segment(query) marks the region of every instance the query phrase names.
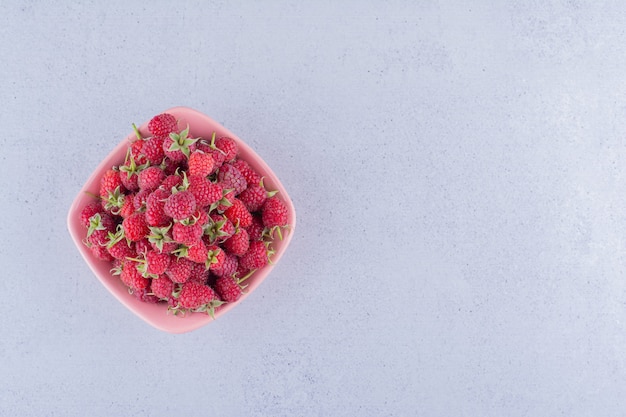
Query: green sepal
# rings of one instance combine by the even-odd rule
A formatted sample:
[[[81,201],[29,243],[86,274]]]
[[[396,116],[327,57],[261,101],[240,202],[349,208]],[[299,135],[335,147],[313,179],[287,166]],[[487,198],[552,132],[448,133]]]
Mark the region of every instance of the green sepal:
[[[102,221],[100,213],[97,213],[92,216],[91,216],[89,220],[89,224],[87,233],[87,237],[91,236],[95,230],[104,230],[106,229],[102,223]]]

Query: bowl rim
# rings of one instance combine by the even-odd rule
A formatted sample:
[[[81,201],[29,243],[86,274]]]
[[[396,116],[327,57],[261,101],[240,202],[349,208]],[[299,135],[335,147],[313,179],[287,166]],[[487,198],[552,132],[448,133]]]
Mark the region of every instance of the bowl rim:
[[[164,310],[162,318],[154,311],[167,309],[163,304],[153,304],[141,302],[131,295],[120,293],[121,281],[109,273],[105,275],[95,262],[104,262],[94,258],[90,251],[83,243],[84,227],[79,223],[80,212],[84,206],[84,201],[90,198],[87,193],[89,188],[97,183],[105,170],[115,165],[114,161],[119,161],[118,154],[125,154],[129,144],[136,137],[134,132],[128,133],[102,160],[91,173],[74,198],[67,214],[67,226],[71,237],[83,258],[92,272],[101,283],[120,303],[137,316],[157,329],[170,333],[186,333],[197,329],[217,319],[241,303],[264,281],[281,259],[288,247],[296,230],[296,213],[292,200],[278,177],[267,163],[249,145],[228,129],[207,115],[189,107],[183,106],[175,106],[160,113],[172,113],[179,119],[197,119],[206,122],[206,127],[219,132],[219,136],[227,136],[236,141],[240,152],[254,158],[254,164],[260,166],[265,178],[269,179],[273,189],[276,189],[287,207],[290,221],[289,231],[283,235],[283,240],[279,242],[279,249],[272,257],[272,262],[255,273],[242,297],[235,302],[226,304],[215,311],[214,318],[207,314],[193,312],[185,317],[177,317]],[[147,128],[149,120],[141,124],[138,129],[145,137],[149,136]],[[195,129],[191,125],[190,132]]]

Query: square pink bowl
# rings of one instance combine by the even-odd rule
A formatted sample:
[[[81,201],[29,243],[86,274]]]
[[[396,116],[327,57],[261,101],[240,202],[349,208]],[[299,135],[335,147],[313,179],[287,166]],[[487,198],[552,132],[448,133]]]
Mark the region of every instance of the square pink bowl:
[[[86,230],[80,223],[80,213],[83,207],[94,198],[87,193],[98,195],[101,175],[112,166],[123,163],[128,145],[136,136],[131,132],[97,167],[75,198],[69,211],[67,221],[70,234],[76,246],[88,265],[102,284],[125,306],[139,317],[156,328],[171,333],[185,333],[196,329],[214,320],[211,316],[203,313],[192,313],[182,317],[167,313],[167,306],[163,304],[152,304],[141,302],[130,294],[119,278],[110,274],[111,264],[95,258],[90,251],[82,242],[86,234]],[[295,230],[296,218],[293,204],[282,184],[268,165],[244,141],[209,117],[195,110],[184,107],[176,107],[165,111],[174,115],[179,121],[179,126],[184,127],[188,124],[193,137],[211,138],[214,131],[217,137],[228,136],[237,142],[239,149],[239,156],[264,177],[264,184],[268,190],[278,190],[280,196],[288,207],[290,230],[283,234],[283,240],[276,239],[272,245],[276,253],[272,257],[272,263],[254,273],[247,281],[248,287],[238,302],[226,304],[215,311],[216,320],[251,295],[254,291],[269,274],[287,249]],[[143,136],[148,136],[147,121],[138,128]]]

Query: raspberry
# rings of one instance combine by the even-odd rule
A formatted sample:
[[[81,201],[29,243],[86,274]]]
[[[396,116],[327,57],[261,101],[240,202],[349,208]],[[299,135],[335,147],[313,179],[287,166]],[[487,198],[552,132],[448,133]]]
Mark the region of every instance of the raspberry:
[[[162,169],[157,166],[151,166],[139,172],[138,177],[138,183],[139,189],[152,191],[159,187],[162,182],[165,178],[165,174]]]
[[[231,276],[222,276],[217,279],[215,283],[215,289],[221,298],[226,302],[233,302],[238,301],[242,294],[242,288],[236,279]]]
[[[208,258],[208,250],[206,244],[202,240],[198,240],[191,245],[187,249],[187,253],[186,255],[189,260],[195,263],[204,265]]]
[[[175,174],[171,174],[166,177],[162,182],[160,186],[162,188],[168,191],[168,196],[171,192],[172,188],[176,188],[182,184],[183,182],[183,178],[179,175]]]
[[[142,152],[145,156],[149,163],[154,166],[162,164],[165,154],[163,148],[164,137],[155,136],[144,141],[143,143]]]
[[[164,274],[169,266],[172,257],[168,254],[157,252],[159,251],[150,250],[145,253],[146,267],[146,273],[154,275],[159,275]]]
[[[208,305],[213,301],[217,301],[219,299],[216,293],[209,286],[190,281],[182,286],[178,299],[178,305],[183,308],[186,309],[196,310]]]
[[[251,241],[248,250],[244,255],[240,257],[239,263],[242,268],[249,270],[254,270],[259,269],[267,265],[268,261],[268,251],[263,241]]]
[[[224,261],[221,268],[215,268],[211,271],[218,277],[225,276],[231,276],[236,273],[239,261],[237,256],[227,253]]]
[[[191,138],[188,136],[189,132],[189,127],[180,133],[172,133],[168,136],[164,138],[163,145],[163,149],[166,156],[176,162],[182,162],[187,160],[192,152],[196,151],[196,142],[198,139]]]
[[[107,248],[112,257],[116,259],[123,260],[130,257],[135,257],[136,253],[133,245],[123,238],[119,241],[110,243],[110,245],[107,245]]]
[[[89,227],[90,223],[90,219],[96,214],[103,213],[102,207],[99,201],[92,201],[83,208],[80,215],[80,221],[85,227]]]
[[[205,267],[204,263],[194,263],[192,267],[190,277],[188,282],[194,282],[202,284],[206,284],[209,278],[209,271]]]
[[[264,187],[259,184],[253,184],[248,186],[245,190],[240,193],[238,197],[243,203],[248,210],[248,211],[253,212],[260,210],[267,198],[267,192]]]
[[[127,218],[135,212],[135,199],[136,195],[131,193],[124,195],[122,200],[122,204],[119,209],[118,214],[123,218]]]
[[[258,215],[253,215],[252,221],[250,225],[246,229],[248,232],[250,240],[259,240],[263,239],[263,235],[265,230],[265,226],[263,224],[261,217]]]
[[[198,223],[194,222],[175,222],[172,228],[172,236],[174,241],[180,244],[191,245],[195,243],[200,240],[203,233],[202,225]]]
[[[149,230],[144,213],[137,212],[128,217],[123,220],[122,224],[124,231],[125,237],[131,241],[135,242],[142,239],[148,234]]]
[[[193,264],[190,260],[181,257],[172,259],[168,268],[165,272],[173,282],[178,283],[185,283],[189,279],[191,272],[192,264]]]
[[[219,168],[217,175],[217,180],[222,184],[223,188],[228,189],[235,189],[235,195],[240,193],[247,188],[247,183],[245,179],[239,170],[231,164],[227,163]]]
[[[111,193],[115,193],[116,189],[122,194],[125,190],[120,177],[119,171],[112,169],[107,170],[101,179],[100,188],[100,196],[105,200]]]
[[[225,210],[224,214],[231,222],[237,226],[244,228],[249,226],[252,222],[252,217],[251,213],[247,210],[245,206],[241,200],[235,198],[232,205]]]
[[[196,209],[196,202],[192,193],[188,191],[183,191],[170,195],[167,199],[164,206],[164,213],[176,220],[182,220],[188,218]]]
[[[145,237],[140,240],[135,242],[135,253],[144,257],[147,252],[153,250],[150,243],[147,238],[146,239]]]
[[[139,263],[135,261],[130,260],[126,260],[122,262],[122,269],[120,278],[125,285],[134,290],[142,290],[148,288],[150,281],[144,277],[142,275],[138,268]]]
[[[188,165],[188,176],[196,176],[206,177],[214,170],[215,162],[211,154],[207,154],[202,152],[196,151],[191,154],[189,158]]]
[[[197,206],[202,208],[206,208],[213,204],[218,202],[222,198],[223,192],[221,185],[212,182],[203,176],[193,175],[188,177],[189,184],[188,191],[194,195]]]
[[[167,300],[172,297],[172,292],[173,294],[175,284],[171,280],[170,278],[164,275],[162,275],[157,278],[151,279],[150,289],[153,294],[157,297],[162,300]]]
[[[157,189],[146,198],[146,209],[145,213],[146,217],[146,221],[149,226],[163,227],[169,225],[171,218],[165,214],[164,208],[165,202],[164,200],[170,196],[169,192],[161,189]]]
[[[227,240],[224,242],[224,246],[227,251],[233,255],[240,256],[247,252],[250,242],[248,233],[245,228],[241,228]]]
[[[133,142],[130,147],[130,154],[136,163],[136,164],[140,165],[144,164],[148,161],[146,157],[142,152],[144,143],[143,144],[143,140],[138,140],[134,142]]]
[[[226,190],[223,190],[223,195],[221,199],[217,202],[217,209],[219,212],[223,212],[230,207],[233,203],[236,197],[235,196],[235,191],[233,190],[226,192]],[[224,184],[220,184],[221,187],[224,188]]]
[[[176,118],[172,115],[168,113],[163,113],[153,117],[148,124],[148,130],[153,136],[162,137],[166,136],[173,132],[177,132],[178,128],[178,124]]]
[[[262,178],[257,172],[252,169],[246,161],[241,159],[238,159],[232,163],[241,173],[244,177],[248,185],[249,186],[253,184],[259,184]]]
[[[147,198],[148,198],[151,193],[151,191],[146,189],[143,189],[134,194],[133,199],[132,197],[134,211],[145,211]],[[129,216],[124,216],[127,217]]]
[[[223,159],[227,162],[232,161],[237,155],[238,151],[238,147],[236,143],[233,139],[226,137],[222,137],[214,141],[215,146],[225,155]]]
[[[211,270],[223,268],[223,265],[225,261],[226,255],[222,249],[215,245],[208,245],[207,247],[208,253],[206,261],[206,267]]]
[[[148,303],[157,303],[159,302],[159,298],[157,297],[148,290],[148,288],[146,288],[139,290],[135,290],[133,291],[133,295],[140,301]]]
[[[265,226],[269,228],[286,226],[288,222],[288,212],[286,207],[282,200],[275,196],[274,196],[267,199],[262,209],[262,219]]]

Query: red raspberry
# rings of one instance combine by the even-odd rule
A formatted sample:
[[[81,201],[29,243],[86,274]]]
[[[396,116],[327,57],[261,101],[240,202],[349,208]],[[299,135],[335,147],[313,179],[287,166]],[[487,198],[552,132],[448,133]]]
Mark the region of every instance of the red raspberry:
[[[83,208],[80,215],[80,219],[81,223],[86,227],[90,227],[90,220],[94,215],[100,213],[104,213],[100,201],[92,201]]]
[[[183,182],[183,178],[179,175],[175,174],[171,174],[166,177],[162,182],[160,186],[162,188],[168,191],[168,196],[171,192],[172,188],[176,188],[182,184]]]
[[[157,136],[144,140],[143,143],[142,152],[151,165],[160,165],[163,161],[165,154],[163,149],[163,145],[164,137]]]
[[[195,219],[195,222],[199,224],[204,229],[209,223],[210,222],[208,213],[205,210],[199,209],[191,216]]]
[[[112,169],[108,169],[105,173],[101,179],[100,188],[100,196],[104,199],[108,198],[110,193],[114,193],[119,186],[119,192],[122,193],[126,190],[123,185],[118,171]]]
[[[258,215],[253,215],[252,221],[251,225],[246,228],[248,232],[250,240],[260,240],[263,238],[263,234],[265,230],[265,226],[263,224],[261,217]]]
[[[217,279],[215,283],[215,289],[219,295],[224,301],[229,302],[233,302],[238,301],[242,294],[242,288],[235,278],[231,276],[222,276]]]
[[[159,302],[159,298],[150,292],[148,288],[146,288],[139,290],[135,290],[133,291],[133,295],[140,301],[148,303],[152,303],[154,304]]]
[[[192,193],[188,191],[180,191],[180,192],[173,194],[166,199],[164,209],[165,214],[177,220],[182,220],[191,216],[196,209],[196,202]]]
[[[214,165],[213,172],[219,168],[225,161],[226,155],[221,151],[214,144],[212,145],[205,140],[201,140],[197,142],[197,149],[203,152],[212,156],[214,161]]]
[[[191,245],[195,243],[201,239],[203,233],[203,229],[201,224],[194,222],[175,222],[172,228],[172,236],[174,241],[180,244]]]
[[[208,253],[206,261],[206,267],[211,270],[223,268],[224,261],[225,263],[226,254],[223,250],[216,245],[208,245],[207,247]]]
[[[152,250],[150,250],[145,253],[146,267],[146,273],[154,275],[159,275],[164,274],[169,266],[172,257],[168,254]]]
[[[178,124],[176,118],[171,114],[167,113],[163,113],[153,117],[148,124],[148,129],[150,133],[154,136],[163,137],[168,135],[173,132],[178,132]]]
[[[264,187],[259,184],[253,184],[248,186],[245,190],[240,193],[238,197],[244,204],[248,210],[248,211],[253,212],[260,210],[267,198],[267,192]]]
[[[239,261],[237,256],[227,253],[223,264],[221,268],[215,268],[211,271],[218,277],[223,276],[230,276],[234,275],[237,270],[238,265]]]
[[[274,196],[267,199],[262,209],[262,217],[263,223],[266,227],[271,228],[278,226],[281,227],[288,225],[288,211],[286,205],[278,197]]]
[[[135,211],[145,211],[147,198],[148,198],[151,193],[151,191],[147,189],[142,189],[135,194],[132,199],[133,203],[133,207]]]
[[[193,263],[189,260],[185,258],[181,257],[182,258],[173,258],[171,261],[166,273],[173,282],[178,283],[183,283],[187,282],[190,276]]]
[[[146,198],[146,209],[145,213],[146,217],[146,221],[149,226],[162,227],[166,226],[171,222],[171,218],[165,214],[164,208],[165,202],[164,200],[168,198],[170,193],[162,189],[157,189]]]
[[[218,201],[217,208],[218,212],[223,212],[230,207],[233,203],[236,197],[235,196],[235,191],[233,190],[226,193],[224,192],[225,190],[224,189],[222,198]],[[221,187],[224,188],[224,184],[220,184]]]
[[[144,143],[143,140],[137,140],[131,144],[130,147],[130,154],[134,160],[136,164],[140,165],[144,164],[148,161],[146,157],[143,153],[142,151]]]
[[[126,189],[131,191],[135,191],[139,189],[138,180],[138,175],[140,171],[147,167],[147,165],[137,165],[135,159],[131,156],[124,164],[120,166],[120,178],[123,184]]]
[[[162,164],[160,165],[163,169],[167,176],[168,175],[172,175],[176,173],[176,171],[180,169],[182,161],[175,161],[169,158],[164,158]]]
[[[242,228],[248,227],[252,222],[252,217],[251,213],[247,210],[245,206],[241,200],[235,198],[231,206],[225,210],[224,214],[233,224]]]
[[[139,263],[135,261],[130,260],[126,260],[122,262],[122,270],[120,278],[125,285],[134,290],[142,290],[148,288],[151,280],[144,278],[138,268]]]
[[[189,132],[189,127],[180,133],[172,133],[168,136],[164,138],[163,145],[163,149],[167,157],[176,162],[183,162],[187,160],[191,153],[196,150],[196,142],[199,140],[188,136]]]
[[[138,185],[141,190],[147,190],[152,191],[159,187],[166,176],[162,169],[157,166],[151,166],[140,171],[138,175]]]
[[[224,246],[227,251],[233,255],[240,256],[247,252],[250,242],[248,233],[245,228],[241,228],[227,240],[224,242]]]
[[[235,189],[235,195],[240,193],[247,188],[247,183],[245,179],[239,170],[231,164],[225,162],[219,169],[217,175],[217,180],[222,184],[223,188],[228,189]]]
[[[246,161],[241,159],[238,159],[232,163],[241,173],[244,177],[248,185],[249,186],[253,184],[259,184],[262,178],[256,171],[252,169]]]
[[[196,282],[202,284],[206,284],[209,278],[209,271],[205,267],[205,263],[194,263],[192,267],[191,273],[188,282]]]
[[[211,154],[207,154],[199,151],[196,151],[191,154],[189,158],[188,165],[188,176],[196,176],[206,177],[214,170],[215,162]]]
[[[243,269],[252,270],[259,269],[267,265],[268,261],[268,252],[264,242],[262,241],[252,241],[247,252],[242,256],[240,257],[239,264]]]
[[[131,241],[135,242],[145,237],[149,232],[149,230],[144,213],[137,212],[123,220],[122,224],[124,231],[125,237]]]
[[[171,280],[170,278],[165,275],[162,275],[157,278],[151,279],[150,289],[153,294],[157,297],[162,300],[167,300],[171,298],[173,293],[175,284]]]
[[[187,249],[187,255],[186,255],[188,259],[195,263],[200,263],[204,265],[208,258],[208,251],[207,247],[203,241],[200,238],[199,240],[190,245]]]
[[[92,254],[98,259],[104,261],[111,261],[114,259],[109,252],[105,246],[96,245],[92,245],[89,247]]]
[[[203,176],[192,175],[188,177],[189,184],[188,191],[194,195],[197,206],[202,208],[206,208],[220,200],[222,198],[223,192],[221,185],[212,182]]]
[[[130,193],[123,196],[122,203],[118,213],[122,218],[127,218],[135,212],[135,202],[134,202],[136,195],[132,193]]]
[[[133,244],[128,242],[125,238],[123,238],[116,242],[111,243],[107,246],[108,250],[112,257],[116,259],[123,260],[129,257],[134,257],[136,254]]]
[[[236,143],[233,139],[226,137],[221,137],[215,141],[215,146],[225,155],[223,159],[227,162],[234,160],[238,153],[238,147]]]
[[[209,286],[197,283],[198,282],[188,282],[182,286],[178,299],[178,305],[185,309],[195,310],[207,305],[214,301],[218,300],[217,294]]]
[[[145,257],[145,255],[148,251],[152,251],[153,250],[151,245],[147,238],[143,238],[135,243],[135,252],[138,256],[141,255]]]

